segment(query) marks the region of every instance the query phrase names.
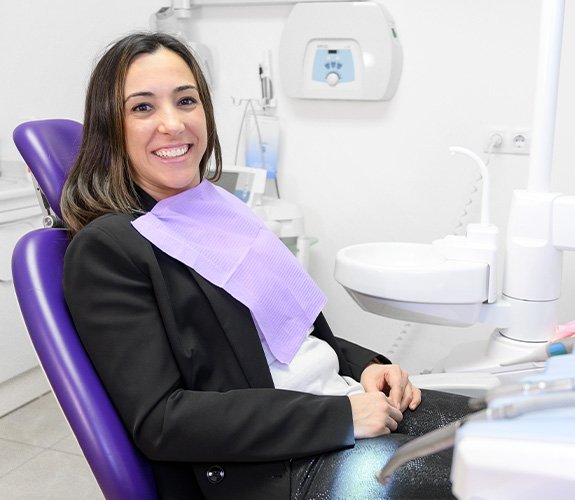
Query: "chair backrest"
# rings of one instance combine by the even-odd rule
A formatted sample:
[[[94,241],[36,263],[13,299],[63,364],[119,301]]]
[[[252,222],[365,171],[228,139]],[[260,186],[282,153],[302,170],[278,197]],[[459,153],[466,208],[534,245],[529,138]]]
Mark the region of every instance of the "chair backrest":
[[[38,357],[55,395],[70,425],[104,495],[109,500],[151,500],[157,498],[156,490],[150,465],[135,448],[92,365],[79,339],[68,311],[62,288],[63,259],[68,243],[68,237],[65,229],[45,228],[32,231],[23,236],[15,247],[12,260],[13,279],[17,297],[27,328]],[[47,120],[23,124],[16,130],[24,131],[16,144],[20,151],[26,150],[25,160],[43,190],[47,188],[53,194],[60,193],[66,175],[50,177],[56,170],[56,163],[66,173],[75,159],[69,151],[77,151],[76,133],[82,124],[71,125],[70,144],[56,131],[63,120]],[[55,143],[50,142],[49,136],[58,137]],[[59,152],[67,148],[67,153]]]
[[[15,143],[24,160],[31,170],[54,213],[61,219],[60,202],[64,182],[80,150],[82,134],[82,124],[71,120],[59,119],[26,122],[21,124],[14,130],[13,137]]]

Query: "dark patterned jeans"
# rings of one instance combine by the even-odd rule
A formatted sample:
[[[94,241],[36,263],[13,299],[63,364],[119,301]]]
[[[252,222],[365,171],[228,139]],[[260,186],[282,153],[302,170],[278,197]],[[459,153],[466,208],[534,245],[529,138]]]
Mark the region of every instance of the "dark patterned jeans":
[[[417,436],[424,434],[461,418],[470,412],[467,397],[435,391],[422,390],[422,402],[419,408],[413,412],[407,410],[399,427],[394,433],[376,438],[357,440],[354,448],[292,461],[291,483],[293,500],[364,500],[387,499],[399,500],[440,499],[452,499],[450,476],[452,453],[452,449],[410,461],[401,467],[391,476],[391,480],[384,486],[377,481],[376,476],[397,448]]]

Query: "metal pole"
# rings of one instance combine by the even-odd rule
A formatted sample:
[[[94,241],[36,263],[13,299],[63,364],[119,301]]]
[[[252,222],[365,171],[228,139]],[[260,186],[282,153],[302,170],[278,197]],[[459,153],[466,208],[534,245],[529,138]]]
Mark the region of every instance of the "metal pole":
[[[541,0],[541,20],[537,79],[534,110],[531,157],[527,190],[531,192],[550,192],[550,187],[557,103],[564,14],[565,0]]]

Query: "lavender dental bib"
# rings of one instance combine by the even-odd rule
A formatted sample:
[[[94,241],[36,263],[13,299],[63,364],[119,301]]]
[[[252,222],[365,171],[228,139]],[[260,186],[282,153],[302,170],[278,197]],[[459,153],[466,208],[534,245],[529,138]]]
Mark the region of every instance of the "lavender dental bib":
[[[287,364],[292,360],[326,302],[325,296],[287,248],[244,203],[231,194],[204,179],[198,186],[158,202],[151,211],[131,222],[135,229],[146,239],[167,254],[192,268],[211,283],[225,290],[236,299],[249,308],[259,333],[264,337],[271,352],[278,361]]]

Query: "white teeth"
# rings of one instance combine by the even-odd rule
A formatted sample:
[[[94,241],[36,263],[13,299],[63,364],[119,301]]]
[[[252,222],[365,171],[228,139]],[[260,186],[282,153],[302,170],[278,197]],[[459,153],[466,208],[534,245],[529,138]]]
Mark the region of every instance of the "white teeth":
[[[168,149],[163,149],[155,151],[154,150],[154,154],[162,158],[173,158],[184,155],[188,151],[190,147],[189,145],[186,145],[178,148]]]

